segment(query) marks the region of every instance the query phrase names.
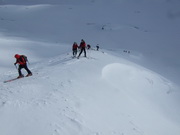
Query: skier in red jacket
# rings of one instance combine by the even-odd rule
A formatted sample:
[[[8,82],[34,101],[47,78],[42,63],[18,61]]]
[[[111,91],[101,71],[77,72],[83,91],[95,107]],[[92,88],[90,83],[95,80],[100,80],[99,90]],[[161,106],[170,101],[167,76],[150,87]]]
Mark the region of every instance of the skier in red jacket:
[[[86,57],[86,44],[84,40],[82,39],[80,44],[80,48],[81,50],[78,57],[78,59],[83,51],[84,51],[84,57]]]
[[[76,57],[77,53],[78,45],[75,41],[72,47],[73,55],[73,57]]]
[[[26,77],[31,76],[32,76],[32,72],[28,69],[27,64],[25,58],[21,55],[17,54],[14,56],[16,59],[16,63],[15,61],[14,65],[19,64],[18,70],[19,76],[16,78],[20,78],[24,77],[21,71],[22,67],[23,68],[27,71],[28,75],[27,73]]]

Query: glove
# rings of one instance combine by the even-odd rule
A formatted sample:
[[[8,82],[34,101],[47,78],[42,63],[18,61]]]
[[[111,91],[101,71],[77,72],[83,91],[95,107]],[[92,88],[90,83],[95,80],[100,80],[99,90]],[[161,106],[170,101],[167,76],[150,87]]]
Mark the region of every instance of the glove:
[[[16,65],[16,63],[13,64]]]

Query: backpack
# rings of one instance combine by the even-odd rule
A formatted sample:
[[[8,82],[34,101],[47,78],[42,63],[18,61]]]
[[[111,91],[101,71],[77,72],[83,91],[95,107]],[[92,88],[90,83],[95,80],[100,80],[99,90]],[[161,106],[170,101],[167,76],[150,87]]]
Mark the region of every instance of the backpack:
[[[28,61],[27,56],[25,55],[21,55],[24,59],[27,63]]]

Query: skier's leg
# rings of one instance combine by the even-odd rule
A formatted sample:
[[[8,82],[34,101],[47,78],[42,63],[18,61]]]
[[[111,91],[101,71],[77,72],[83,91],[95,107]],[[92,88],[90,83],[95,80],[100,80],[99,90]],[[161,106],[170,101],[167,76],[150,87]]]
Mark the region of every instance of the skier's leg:
[[[18,69],[19,77],[18,75],[19,79],[21,77],[23,77],[21,70],[23,68],[22,65],[19,65]]]
[[[76,57],[77,53],[77,50],[76,48],[74,56],[75,55]]]
[[[82,48],[81,50],[78,57],[80,57],[81,54],[83,50]]]
[[[28,69],[27,65],[23,65],[25,66],[23,67],[28,73],[28,75],[32,75],[32,72]]]
[[[86,58],[86,49],[84,47],[84,55]]]

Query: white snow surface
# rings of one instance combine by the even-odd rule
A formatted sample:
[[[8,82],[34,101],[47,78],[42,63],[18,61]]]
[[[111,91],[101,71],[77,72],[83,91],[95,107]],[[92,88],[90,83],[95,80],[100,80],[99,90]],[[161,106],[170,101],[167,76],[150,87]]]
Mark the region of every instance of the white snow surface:
[[[180,63],[179,58],[180,44],[180,13],[180,0],[70,0],[0,0],[0,99],[0,135],[180,135]],[[32,71],[33,76],[20,79],[10,82],[4,83],[5,80],[16,78],[18,74],[17,70],[14,65],[15,60],[14,55],[18,53],[27,55],[29,60],[28,68]],[[87,50],[87,59],[81,55],[79,59],[73,58],[71,49],[73,42],[80,43],[81,39],[85,39],[86,43],[91,45],[92,49]],[[98,44],[100,48],[98,52],[95,46]],[[21,71],[26,75],[26,70]]]

